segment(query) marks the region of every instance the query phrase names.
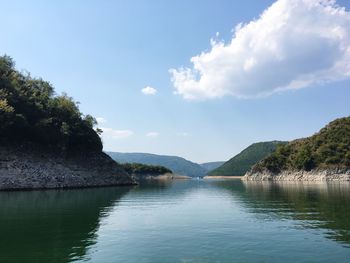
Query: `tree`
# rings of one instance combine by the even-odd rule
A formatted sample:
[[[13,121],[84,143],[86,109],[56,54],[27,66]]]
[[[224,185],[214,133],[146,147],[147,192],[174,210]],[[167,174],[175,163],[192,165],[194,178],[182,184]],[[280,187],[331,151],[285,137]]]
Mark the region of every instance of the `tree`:
[[[32,78],[29,73],[25,74],[17,71],[14,67],[16,63],[7,55],[0,57],[0,119],[1,123],[0,130],[0,138],[15,141],[30,141],[61,150],[75,150],[79,149],[101,151],[102,149],[102,143],[99,136],[100,130],[94,130],[94,126],[98,123],[91,115],[84,115],[79,111],[78,103],[66,94],[56,96],[52,85],[48,82],[41,79]]]

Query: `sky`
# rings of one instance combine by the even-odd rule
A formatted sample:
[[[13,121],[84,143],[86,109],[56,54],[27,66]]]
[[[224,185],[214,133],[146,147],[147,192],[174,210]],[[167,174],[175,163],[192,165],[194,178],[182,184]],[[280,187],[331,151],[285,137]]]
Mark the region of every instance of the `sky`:
[[[57,93],[66,92],[80,103],[81,112],[95,116],[103,133],[104,150],[123,152],[144,152],[180,156],[196,162],[226,161],[254,142],[276,140],[291,140],[312,135],[329,122],[336,118],[350,116],[350,1],[304,0],[250,0],[242,1],[220,0],[145,0],[111,1],[84,0],[38,1],[0,0],[1,17],[0,54],[10,55],[16,62],[17,69],[30,72],[33,77],[40,77],[52,83]]]

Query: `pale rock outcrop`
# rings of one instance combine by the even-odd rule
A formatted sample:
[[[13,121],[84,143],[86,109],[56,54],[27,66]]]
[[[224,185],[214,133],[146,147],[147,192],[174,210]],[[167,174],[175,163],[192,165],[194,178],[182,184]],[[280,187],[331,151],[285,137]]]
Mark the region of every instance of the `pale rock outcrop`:
[[[267,170],[262,171],[258,172],[250,171],[246,173],[242,180],[249,181],[350,181],[350,169],[323,169],[325,170],[317,169],[319,170],[303,171],[290,171],[286,170],[279,173],[273,173]]]
[[[63,155],[62,153],[55,152],[33,145],[20,146],[6,145],[0,145],[0,190],[42,189],[59,188],[72,188],[105,186],[120,185],[128,185],[135,184],[134,179],[106,154],[102,152],[86,152],[82,151]]]

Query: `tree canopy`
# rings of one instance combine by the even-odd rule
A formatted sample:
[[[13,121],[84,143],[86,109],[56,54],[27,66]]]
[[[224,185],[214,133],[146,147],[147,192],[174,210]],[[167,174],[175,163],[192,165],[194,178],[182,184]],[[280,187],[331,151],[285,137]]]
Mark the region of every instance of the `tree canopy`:
[[[130,174],[145,175],[160,175],[168,173],[172,173],[173,172],[169,169],[162,166],[152,165],[148,165],[137,163],[126,163],[122,164],[123,169]]]
[[[305,170],[333,168],[350,168],[350,117],[347,117],[334,120],[314,135],[310,137],[293,141],[285,145],[279,146],[276,151],[264,159],[253,168],[253,171],[260,171],[264,168],[273,172],[279,172],[283,170]]]
[[[66,94],[56,95],[53,87],[50,83],[39,78],[34,78],[27,74],[22,73],[16,70],[14,62],[10,56],[0,56],[0,138],[12,141],[28,141],[38,143],[47,146],[51,146],[59,150],[67,151],[80,149],[98,151],[102,151],[102,143],[97,131],[93,130],[96,124],[96,120],[91,116],[82,114],[79,109],[78,103]]]

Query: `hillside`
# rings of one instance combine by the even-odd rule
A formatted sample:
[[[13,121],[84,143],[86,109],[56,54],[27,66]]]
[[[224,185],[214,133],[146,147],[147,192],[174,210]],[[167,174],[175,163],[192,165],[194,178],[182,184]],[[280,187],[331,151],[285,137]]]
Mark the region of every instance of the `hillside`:
[[[107,152],[112,158],[118,162],[123,163],[138,163],[150,165],[154,165],[163,166],[171,170],[176,174],[189,176],[192,177],[203,176],[208,172],[204,168],[197,164],[180,157],[174,156],[159,155],[146,153],[127,153],[111,152]]]
[[[33,78],[28,74],[24,74],[16,70],[14,61],[8,56],[0,56],[0,139],[8,141],[21,142],[33,142],[47,147],[51,147],[58,151],[84,150],[102,152],[102,144],[99,134],[99,130],[95,131],[94,128],[96,121],[92,116],[82,114],[79,109],[78,104],[72,98],[65,94],[61,95],[56,95],[53,87],[50,83],[39,78]]]
[[[65,94],[56,96],[54,89],[49,82],[31,77],[29,73],[24,74],[16,70],[14,62],[9,56],[0,56],[0,186],[0,190],[38,189],[124,185],[135,184],[134,180],[118,164],[102,151],[102,143],[99,136],[100,130],[94,128],[96,121],[92,116],[83,114],[79,109],[78,103]]]
[[[275,151],[278,145],[284,144],[287,142],[275,141],[269,142],[263,142],[255,143],[251,145],[216,169],[208,173],[209,176],[242,176],[255,164],[274,151]]]
[[[224,161],[216,161],[218,162],[213,162],[201,163],[200,165],[209,172],[219,167],[225,163]]]
[[[253,167],[252,172],[256,173],[268,170],[273,173],[279,173],[283,171],[302,171],[336,169],[350,169],[350,117],[345,118],[337,119],[331,122],[317,133],[310,137],[296,140],[278,148],[275,153],[273,153],[264,159],[259,163]]]

